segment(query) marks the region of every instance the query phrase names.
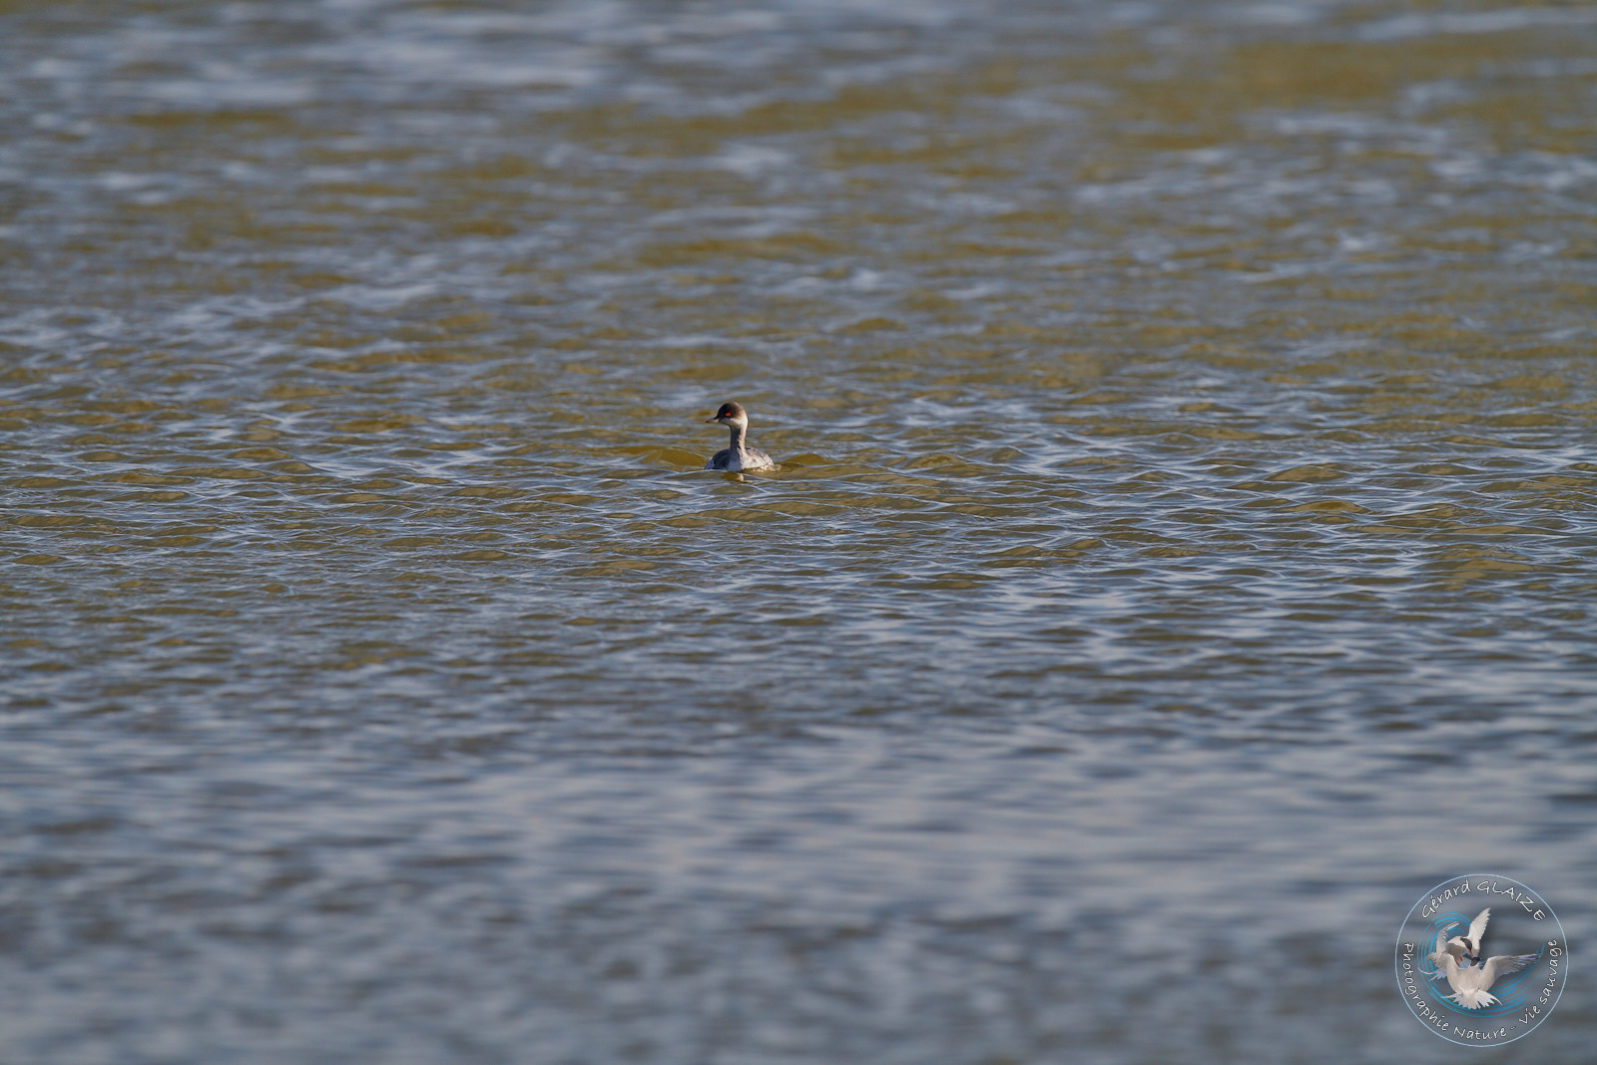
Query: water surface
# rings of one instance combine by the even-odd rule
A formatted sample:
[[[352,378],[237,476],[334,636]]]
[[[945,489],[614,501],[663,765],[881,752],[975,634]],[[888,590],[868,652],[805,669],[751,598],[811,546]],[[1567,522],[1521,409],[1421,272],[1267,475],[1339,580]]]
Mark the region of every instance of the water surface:
[[[1593,1011],[1582,973],[1596,841],[1597,335],[1597,17],[1586,5],[1307,3],[497,4],[326,2],[0,5],[0,777],[0,1059],[17,1063],[407,1062],[1435,1062],[1459,1053],[1408,1018],[1390,972],[1392,938],[1415,897],[1446,876],[1492,868],[1548,896],[1575,944],[1572,992],[1529,1040],[1481,1060],[1587,1061]],[[737,478],[700,469],[725,436],[703,422],[724,399],[742,401],[779,472]]]

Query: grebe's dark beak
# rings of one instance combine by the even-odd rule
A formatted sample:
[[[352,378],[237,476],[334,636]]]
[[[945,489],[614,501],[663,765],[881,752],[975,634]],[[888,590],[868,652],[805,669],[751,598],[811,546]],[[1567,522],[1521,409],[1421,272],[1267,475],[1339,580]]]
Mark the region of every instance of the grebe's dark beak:
[[[706,423],[715,423],[721,421],[721,416],[716,416],[706,420]]]

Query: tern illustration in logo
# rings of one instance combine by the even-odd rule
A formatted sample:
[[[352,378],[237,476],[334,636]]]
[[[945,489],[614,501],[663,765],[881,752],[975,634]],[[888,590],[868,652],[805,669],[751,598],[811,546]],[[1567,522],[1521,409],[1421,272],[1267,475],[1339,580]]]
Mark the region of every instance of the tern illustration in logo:
[[[1473,965],[1479,961],[1481,940],[1489,920],[1491,911],[1487,908],[1482,910],[1471,922],[1466,937],[1453,936],[1446,941],[1448,949],[1457,943],[1462,947],[1466,965]],[[1453,926],[1444,926],[1443,931]]]
[[[1498,998],[1490,993],[1490,988],[1499,978],[1525,969],[1537,960],[1537,955],[1499,955],[1488,958],[1477,967],[1474,963],[1478,958],[1481,940],[1490,914],[1490,909],[1481,911],[1471,923],[1467,936],[1448,936],[1449,929],[1463,922],[1456,920],[1450,921],[1438,930],[1436,939],[1437,949],[1428,956],[1436,969],[1433,978],[1445,977],[1454,992],[1449,999],[1466,1008],[1477,1009],[1497,1004]]]

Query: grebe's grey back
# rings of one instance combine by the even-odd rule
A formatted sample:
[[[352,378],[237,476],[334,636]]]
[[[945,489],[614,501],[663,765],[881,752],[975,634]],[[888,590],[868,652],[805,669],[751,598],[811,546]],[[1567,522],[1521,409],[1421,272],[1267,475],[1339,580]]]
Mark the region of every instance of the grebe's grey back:
[[[761,450],[748,446],[746,441],[748,418],[744,408],[736,402],[727,402],[722,404],[713,418],[707,421],[726,425],[730,432],[730,443],[728,448],[717,452],[706,462],[705,469],[721,470],[732,472],[772,468],[776,465],[771,458]]]

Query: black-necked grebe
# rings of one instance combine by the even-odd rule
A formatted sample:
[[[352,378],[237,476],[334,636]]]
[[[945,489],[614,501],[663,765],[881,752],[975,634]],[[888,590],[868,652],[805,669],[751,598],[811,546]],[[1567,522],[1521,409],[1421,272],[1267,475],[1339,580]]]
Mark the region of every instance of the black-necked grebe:
[[[748,417],[741,405],[735,402],[722,403],[714,418],[707,421],[726,425],[730,432],[730,446],[718,452],[707,461],[704,468],[732,472],[773,468],[775,464],[767,454],[746,444]]]

